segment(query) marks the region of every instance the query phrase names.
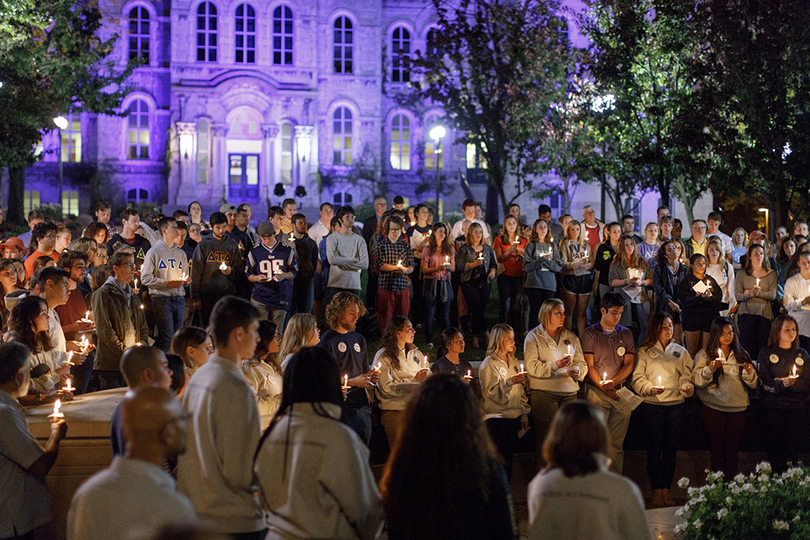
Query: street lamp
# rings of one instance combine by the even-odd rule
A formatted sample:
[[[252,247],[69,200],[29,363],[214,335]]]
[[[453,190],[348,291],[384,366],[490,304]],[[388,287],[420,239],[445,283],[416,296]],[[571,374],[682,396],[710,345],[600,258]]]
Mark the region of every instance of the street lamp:
[[[58,197],[59,207],[59,218],[62,219],[62,204],[63,182],[63,171],[62,148],[62,142],[61,131],[68,128],[68,121],[65,117],[61,115],[53,119],[54,124],[57,126],[59,143],[58,156],[58,177],[59,193]]]
[[[604,94],[606,95],[597,97],[593,102],[591,107],[594,112],[600,114],[607,113],[615,108],[615,96],[612,94]],[[601,181],[601,220],[605,223],[606,184],[606,177],[607,173],[603,170]],[[604,158],[606,151],[606,142],[603,141],[602,148],[602,157]]]
[[[436,125],[430,130],[429,135],[430,138],[435,141],[434,152],[434,161],[436,188],[436,208],[437,218],[441,220],[440,203],[439,199],[440,195],[439,170],[439,157],[441,153],[441,144],[443,139],[446,135],[446,129],[441,125]]]

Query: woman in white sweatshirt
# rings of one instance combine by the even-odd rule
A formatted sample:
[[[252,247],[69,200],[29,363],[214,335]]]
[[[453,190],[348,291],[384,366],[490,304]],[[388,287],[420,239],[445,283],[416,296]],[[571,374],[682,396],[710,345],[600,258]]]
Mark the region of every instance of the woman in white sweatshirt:
[[[696,355],[693,377],[697,395],[703,403],[703,419],[710,437],[711,451],[711,467],[713,471],[724,471],[726,479],[734,477],[738,471],[738,451],[745,423],[746,410],[749,404],[747,388],[756,388],[758,381],[757,374],[749,355],[740,344],[738,331],[732,320],[726,317],[718,317],[712,323],[708,345]]]
[[[388,322],[382,336],[381,347],[375,355],[373,363],[375,367],[379,366],[380,374],[377,394],[380,402],[381,420],[388,440],[389,448],[393,449],[402,427],[404,410],[414,388],[414,383],[420,383],[428,375],[430,367],[427,360],[413,343],[415,331],[410,320],[402,315],[395,315]]]
[[[382,500],[369,464],[369,450],[352,429],[340,422],[342,397],[338,364],[329,352],[320,347],[304,348],[293,357],[285,372],[281,405],[279,411],[262,437],[254,461],[254,470],[259,488],[261,505],[267,512],[268,533],[266,540],[323,538],[372,540],[379,534],[382,522]]]
[[[511,478],[511,466],[512,458],[519,436],[519,431],[528,429],[528,414],[530,410],[528,398],[523,385],[526,373],[515,357],[515,335],[512,328],[505,324],[497,324],[491,329],[486,357],[479,369],[484,417],[491,437],[503,459],[507,477]]]
[[[674,506],[674,502],[669,495],[675,469],[678,438],[683,415],[685,399],[693,394],[692,373],[692,360],[687,350],[673,341],[674,323],[670,314],[660,312],[652,315],[649,323],[647,335],[638,350],[638,357],[632,376],[633,388],[644,400],[639,409],[645,431],[645,439],[647,446],[647,468],[653,494],[652,507]]]
[[[555,413],[564,402],[576,399],[576,395],[579,388],[578,381],[584,380],[587,370],[579,339],[573,332],[564,327],[565,317],[565,307],[562,300],[553,298],[545,301],[539,311],[539,325],[528,333],[524,341],[524,356],[531,393],[531,407],[536,433],[536,456],[538,464],[542,462],[542,445]]]

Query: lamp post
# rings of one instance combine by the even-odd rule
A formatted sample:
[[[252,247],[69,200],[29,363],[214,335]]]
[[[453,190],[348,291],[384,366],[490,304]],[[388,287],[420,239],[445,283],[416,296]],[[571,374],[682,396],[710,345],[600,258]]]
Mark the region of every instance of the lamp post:
[[[68,128],[68,121],[65,117],[61,115],[53,119],[54,123],[57,127],[58,131],[59,146],[58,153],[58,182],[59,190],[58,194],[59,212],[59,218],[61,219],[63,215],[62,203],[63,183],[63,171],[62,148],[62,144],[61,131]]]
[[[597,97],[592,104],[592,110],[598,114],[607,113],[615,108],[615,96],[612,94],[604,94],[606,95]],[[603,169],[601,181],[601,219],[604,224],[605,221],[606,187],[606,179],[607,173]],[[605,157],[607,143],[603,140],[602,147],[602,157]]]
[[[441,146],[443,138],[446,136],[446,129],[441,125],[437,125],[431,129],[428,136],[435,141],[434,152],[434,161],[436,190],[436,214],[438,219],[441,219],[439,196],[440,198],[439,167],[439,157],[442,151]]]

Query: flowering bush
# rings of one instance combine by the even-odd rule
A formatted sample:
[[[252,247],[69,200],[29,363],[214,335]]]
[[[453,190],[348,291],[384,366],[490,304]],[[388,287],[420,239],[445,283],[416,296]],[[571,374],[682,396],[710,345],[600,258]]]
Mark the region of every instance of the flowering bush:
[[[680,517],[685,517],[686,521],[675,527],[675,532],[681,534],[685,540],[752,540],[777,539],[805,540],[810,538],[810,467],[792,467],[781,475],[773,475],[770,463],[764,462],[756,466],[756,472],[746,476],[739,474],[730,481],[724,482],[722,472],[707,472],[706,485],[700,488],[688,487],[689,480],[683,477],[677,484],[682,488],[688,488],[688,503],[675,513]]]

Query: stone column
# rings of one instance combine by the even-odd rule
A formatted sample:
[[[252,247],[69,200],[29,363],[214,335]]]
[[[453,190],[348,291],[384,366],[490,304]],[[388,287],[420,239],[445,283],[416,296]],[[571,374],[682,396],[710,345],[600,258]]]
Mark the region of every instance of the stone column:
[[[211,127],[211,131],[213,139],[213,165],[209,182],[211,190],[209,196],[208,205],[218,207],[223,196],[227,201],[228,195],[228,172],[229,166],[226,142],[228,127],[225,123],[212,122]]]
[[[263,197],[265,204],[269,201],[276,182],[275,172],[276,172],[275,156],[276,146],[276,138],[280,130],[279,126],[275,124],[262,124],[261,127],[264,139],[263,152],[263,167],[262,186],[259,197]]]
[[[312,159],[314,143],[313,139],[314,135],[314,126],[310,125],[299,125],[294,128],[296,162],[297,173],[293,181],[293,186],[303,185],[308,188],[309,182],[310,166]]]
[[[197,160],[197,130],[196,123],[190,122],[176,122],[175,127],[178,140],[178,183],[175,202],[181,201],[183,205],[187,199],[190,200],[194,197],[194,193],[197,181],[197,170],[196,166]]]

